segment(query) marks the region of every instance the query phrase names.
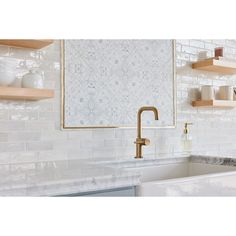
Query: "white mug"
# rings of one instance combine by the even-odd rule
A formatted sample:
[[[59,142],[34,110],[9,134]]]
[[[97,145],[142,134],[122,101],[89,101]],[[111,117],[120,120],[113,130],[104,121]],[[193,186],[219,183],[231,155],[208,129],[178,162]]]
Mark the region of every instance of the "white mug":
[[[208,59],[207,58],[207,51],[200,51],[198,54],[198,59],[199,61],[204,60]]]
[[[219,91],[219,96],[221,100],[233,100],[233,96],[234,92],[233,91],[233,87],[231,86],[220,86]]]
[[[215,92],[213,86],[209,85],[204,85],[206,86],[202,86],[201,89],[201,100],[214,100],[215,98]]]

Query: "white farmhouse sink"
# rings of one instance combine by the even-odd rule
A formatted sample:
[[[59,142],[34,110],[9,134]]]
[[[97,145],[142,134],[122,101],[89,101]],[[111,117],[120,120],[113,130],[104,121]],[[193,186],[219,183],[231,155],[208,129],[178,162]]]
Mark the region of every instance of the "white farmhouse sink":
[[[202,175],[232,171],[236,171],[236,167],[232,166],[226,166],[198,163],[192,163],[190,162],[188,163],[172,164],[152,166],[148,166],[133,168],[127,168],[127,170],[132,171],[139,172],[141,175],[141,181],[142,183],[147,182],[165,180],[180,178],[195,176]]]
[[[131,171],[139,172],[141,176],[141,184],[136,187],[136,195],[139,196],[223,196],[236,196],[236,166],[225,163],[218,163],[219,159],[214,161],[207,159],[209,163],[199,161],[195,162],[189,158],[189,160],[181,163],[177,163],[159,164],[151,166],[142,166],[125,168],[126,170]]]

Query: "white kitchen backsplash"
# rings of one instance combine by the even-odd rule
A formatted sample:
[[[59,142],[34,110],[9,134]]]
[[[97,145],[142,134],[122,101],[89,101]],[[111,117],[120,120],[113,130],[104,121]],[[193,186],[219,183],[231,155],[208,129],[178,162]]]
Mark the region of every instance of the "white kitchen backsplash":
[[[136,136],[136,129],[98,129],[67,131],[60,131],[60,45],[58,40],[53,45],[38,51],[0,46],[0,57],[6,57],[17,58],[26,62],[29,67],[36,62],[44,72],[45,82],[45,87],[55,89],[56,94],[54,99],[33,102],[29,101],[20,101],[0,100],[0,163],[21,162],[48,160],[94,158],[133,158],[135,151],[134,141]],[[236,76],[222,76],[215,74],[191,69],[191,62],[197,60],[199,51],[208,51],[208,56],[212,56],[215,47],[220,46],[224,47],[225,56],[232,58],[236,58],[236,40],[176,40],[177,60],[177,129],[170,129],[144,130],[143,135],[151,139],[151,145],[143,148],[144,155],[156,155],[160,153],[172,153],[181,152],[180,143],[180,137],[182,133],[184,121],[193,122],[194,124],[191,128],[193,139],[193,151],[222,151],[236,148],[235,140],[236,136],[236,109],[193,108],[190,103],[194,96],[194,89],[206,84],[217,86],[224,85],[236,85]]]

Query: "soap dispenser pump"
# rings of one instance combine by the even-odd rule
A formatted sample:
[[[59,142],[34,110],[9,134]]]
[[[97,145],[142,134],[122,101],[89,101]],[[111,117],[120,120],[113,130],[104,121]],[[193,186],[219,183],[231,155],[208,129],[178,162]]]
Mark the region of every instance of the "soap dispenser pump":
[[[187,123],[187,121],[184,125],[184,128],[183,133],[181,137],[181,141],[182,151],[185,152],[190,153],[192,149],[192,137],[189,131],[188,125],[192,125],[194,123]]]

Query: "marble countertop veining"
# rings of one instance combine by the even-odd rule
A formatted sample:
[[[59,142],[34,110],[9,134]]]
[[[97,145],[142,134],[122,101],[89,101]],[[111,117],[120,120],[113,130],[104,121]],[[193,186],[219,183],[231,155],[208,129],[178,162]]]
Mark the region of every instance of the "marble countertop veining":
[[[102,190],[132,186],[139,184],[139,175],[135,173],[131,173],[118,168],[114,168],[93,164],[86,161],[81,161],[73,160],[71,161],[60,161],[42,162],[32,163],[16,164],[0,165],[0,196],[49,196],[62,195],[76,193]]]
[[[156,157],[146,157],[140,160],[124,158],[114,160],[110,159],[90,160],[47,161],[43,162],[0,164],[0,196],[52,196],[103,190],[134,186],[140,184],[140,174],[133,171],[127,171],[126,167],[134,167],[150,165],[160,165],[174,163],[179,163],[188,161],[209,163],[209,164],[232,165],[236,166],[236,152],[232,152],[230,153],[195,153],[191,155],[185,154],[167,155],[163,155]]]
[[[223,159],[227,158],[236,159],[236,150],[229,150],[227,151],[208,151],[202,152],[204,151],[199,152],[195,152],[190,155],[192,156],[199,156],[213,158],[223,158]]]
[[[174,156],[169,154],[156,157],[146,157],[143,159],[139,160],[132,158],[109,159],[89,160],[48,161],[42,162],[21,163],[3,164],[0,165],[0,196],[49,196],[64,195],[68,194],[89,192],[102,190],[119,188],[140,185],[140,174],[136,172],[124,170],[125,167],[133,166],[157,164],[163,162],[168,163],[170,159],[174,160]],[[186,155],[178,155],[175,157],[186,157]]]

